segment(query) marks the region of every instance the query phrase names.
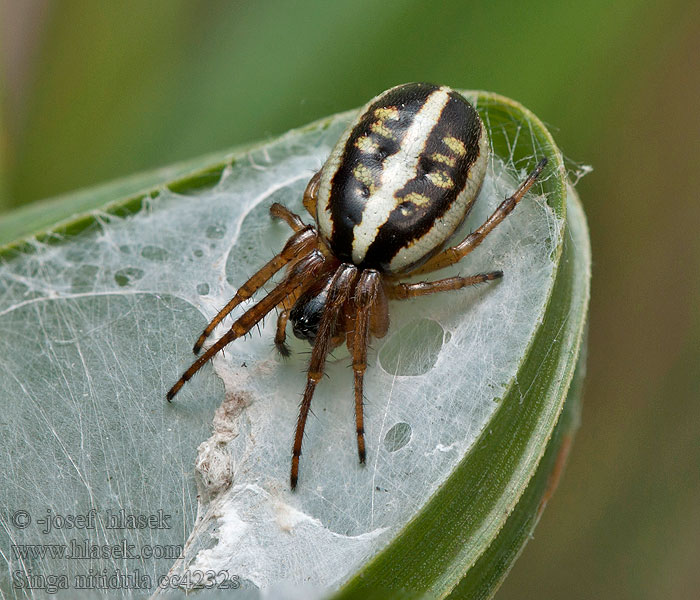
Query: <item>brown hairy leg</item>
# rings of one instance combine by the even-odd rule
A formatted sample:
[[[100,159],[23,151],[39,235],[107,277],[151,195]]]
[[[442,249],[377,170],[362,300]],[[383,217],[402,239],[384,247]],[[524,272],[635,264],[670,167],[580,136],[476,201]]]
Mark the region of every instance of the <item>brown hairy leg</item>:
[[[491,231],[511,213],[514,208],[535,182],[547,164],[547,159],[543,158],[518,188],[513,195],[503,201],[490,217],[477,229],[456,246],[446,248],[434,256],[421,266],[411,272],[411,275],[428,273],[448,266],[457,262],[478,246]]]
[[[466,277],[452,277],[430,282],[404,283],[399,283],[392,286],[387,289],[387,293],[391,299],[406,299],[446,291],[457,290],[469,286],[501,278],[503,275],[503,271],[493,271],[495,272],[484,273]]]
[[[308,226],[298,231],[289,238],[282,251],[268,262],[239,288],[234,296],[226,305],[212,320],[207,326],[194,345],[193,352],[197,355],[207,338],[219,323],[238,305],[249,298],[276,273],[285,265],[294,259],[299,258],[307,254],[317,247],[318,241],[318,235],[314,227]]]
[[[285,358],[290,357],[290,351],[286,341],[286,328],[290,312],[302,291],[306,289],[307,285],[298,288],[284,299],[277,307],[279,311],[276,327],[276,332],[274,342],[276,348],[281,355]]]
[[[167,393],[166,398],[170,401],[186,382],[210,359],[220,350],[234,340],[244,335],[287,296],[297,288],[305,284],[307,285],[319,275],[325,263],[325,258],[319,250],[313,250],[292,266],[285,279],[268,294],[236,320],[229,331],[225,334],[193,363]]]
[[[362,272],[355,289],[355,301],[354,330],[347,333],[347,343],[353,359],[355,409],[356,429],[358,453],[360,463],[365,463],[366,456],[364,428],[363,403],[364,399],[363,388],[363,379],[367,364],[367,349],[370,337],[371,323],[371,316],[377,303],[377,299],[383,292],[381,285],[381,277],[377,271],[369,269]]]
[[[323,374],[327,355],[330,349],[335,327],[339,319],[342,308],[350,296],[357,278],[357,267],[350,264],[341,264],[333,276],[329,289],[325,308],[320,321],[318,332],[315,339],[307,374],[307,382],[300,408],[293,445],[290,481],[292,491],[296,488],[298,477],[301,452],[304,431],[314,391]]]
[[[282,357],[287,358],[290,356],[290,349],[286,342],[286,328],[289,316],[289,309],[283,308],[280,312],[277,319],[276,332],[274,342],[276,348]]]
[[[304,229],[305,225],[298,214],[292,212],[280,203],[275,202],[270,207],[270,214],[274,217],[284,220],[296,233]]]
[[[316,220],[316,208],[318,184],[319,184],[321,171],[318,171],[310,180],[305,190],[303,198],[303,204],[308,213]]]

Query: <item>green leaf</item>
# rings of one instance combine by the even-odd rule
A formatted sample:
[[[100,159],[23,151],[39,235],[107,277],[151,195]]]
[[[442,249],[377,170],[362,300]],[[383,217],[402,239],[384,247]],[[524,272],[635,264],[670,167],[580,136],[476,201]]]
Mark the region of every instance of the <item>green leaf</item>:
[[[192,360],[191,344],[232,292],[282,246],[290,231],[268,217],[268,207],[275,200],[302,214],[301,192],[355,113],[337,115],[257,147],[209,157],[50,201],[41,209],[11,214],[0,228],[0,317],[1,337],[0,428],[5,443],[0,462],[3,513],[0,547],[8,565],[0,579],[3,594],[31,576],[66,573],[71,583],[88,569],[143,573],[153,589],[159,577],[211,570],[237,576],[244,587],[275,589],[283,597],[288,587],[306,586],[344,598],[429,597],[481,598],[492,595],[533,528],[570,441],[578,399],[571,387],[577,363],[581,374],[590,261],[585,219],[550,134],[535,116],[515,102],[486,92],[467,92],[489,127],[494,155],[479,199],[462,232],[479,225],[544,155],[550,161],[539,182],[513,213],[468,258],[435,277],[503,269],[504,279],[480,287],[390,305],[392,325],[386,338],[374,341],[366,383],[367,466],[357,465],[347,350],[337,349],[317,392],[307,430],[298,491],[288,490],[289,458],[299,396],[304,384],[308,345],[292,339],[293,356],[286,364],[273,351],[274,318],[268,318],[258,335],[233,343],[183,389],[170,406],[163,394]],[[76,535],[95,544],[115,544],[124,538],[138,550],[155,545],[185,549],[177,561],[170,552],[161,558],[101,556],[90,562],[34,556],[17,559],[11,544],[65,544]],[[169,515],[167,528],[111,529],[103,526],[120,509],[139,515]],[[45,515],[96,515],[97,528],[77,531],[58,526],[43,534],[36,520]],[[31,526],[19,527],[11,515],[22,509],[33,518]]]

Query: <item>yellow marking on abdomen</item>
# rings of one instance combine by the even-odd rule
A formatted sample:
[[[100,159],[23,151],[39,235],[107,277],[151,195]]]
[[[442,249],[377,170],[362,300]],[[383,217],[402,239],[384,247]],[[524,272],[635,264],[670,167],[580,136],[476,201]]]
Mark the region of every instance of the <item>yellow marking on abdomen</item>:
[[[438,153],[433,153],[430,158],[436,162],[440,162],[448,166],[453,167],[456,165],[456,158],[444,154]]]
[[[393,132],[385,125],[383,121],[374,121],[370,126],[370,130],[375,133],[389,139],[395,140],[396,138]]]
[[[443,137],[443,142],[450,150],[459,156],[466,156],[466,148],[463,142],[456,138],[451,136]]]
[[[365,135],[356,140],[355,145],[356,148],[365,153],[372,153],[377,151],[379,147],[377,142],[369,136]]]
[[[420,194],[416,192],[412,192],[397,200],[402,203],[405,202],[409,202],[418,206],[424,206],[430,203],[431,199],[427,196]]]
[[[447,189],[453,187],[454,183],[453,181],[445,171],[435,171],[427,174],[426,176],[433,184],[440,188]]]
[[[399,118],[399,110],[395,107],[382,107],[375,109],[374,114],[381,122],[388,119],[393,119],[395,120]]]
[[[357,180],[368,188],[370,193],[374,193],[376,190],[376,186],[374,178],[370,169],[364,165],[360,164],[355,167],[353,171],[353,175]]]

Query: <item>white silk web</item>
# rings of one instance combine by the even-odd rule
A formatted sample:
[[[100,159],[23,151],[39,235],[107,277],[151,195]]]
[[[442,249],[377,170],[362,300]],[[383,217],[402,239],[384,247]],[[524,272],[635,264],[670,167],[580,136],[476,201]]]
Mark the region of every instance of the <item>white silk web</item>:
[[[215,186],[185,195],[163,189],[144,200],[140,212],[123,218],[96,212],[96,224],[64,243],[30,242],[30,250],[0,262],[0,397],[2,401],[0,549],[6,568],[0,575],[0,589],[7,590],[14,574],[101,571],[141,572],[152,578],[152,592],[159,575],[210,570],[233,573],[248,587],[279,591],[287,583],[322,591],[337,587],[400,530],[452,471],[485,428],[515,375],[544,309],[554,273],[553,255],[563,227],[543,198],[531,194],[466,260],[432,278],[503,269],[504,279],[465,290],[390,304],[391,327],[386,339],[374,341],[365,382],[368,460],[364,468],[358,464],[354,430],[352,378],[347,351],[339,348],[328,361],[327,376],[316,391],[306,432],[298,491],[288,489],[291,445],[310,347],[290,335],[293,357],[285,363],[273,350],[274,320],[272,315],[248,337],[232,344],[183,388],[170,406],[164,394],[193,359],[191,346],[203,328],[248,277],[281,248],[290,232],[284,224],[270,220],[267,210],[274,200],[310,219],[300,204],[306,181],[320,167],[351,114],[332,118],[325,126],[294,132],[233,162]],[[14,526],[12,516],[19,508],[33,515],[126,512],[150,515],[162,510],[171,515],[170,528],[112,531],[102,522],[91,532],[58,528],[47,534]],[[75,537],[106,545],[127,537],[140,556],[57,563],[53,557],[16,558],[12,544],[69,544]],[[479,225],[527,174],[522,165],[492,159],[484,187],[462,233]],[[143,547],[184,547],[183,558],[149,558]],[[524,123],[515,129],[515,138],[534,135]],[[233,322],[228,317],[211,338],[216,339]]]

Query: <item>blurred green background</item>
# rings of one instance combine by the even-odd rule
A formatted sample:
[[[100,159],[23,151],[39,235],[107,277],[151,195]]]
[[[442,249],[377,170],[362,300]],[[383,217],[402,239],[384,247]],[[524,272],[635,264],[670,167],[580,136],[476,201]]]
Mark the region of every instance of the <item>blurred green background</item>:
[[[523,102],[548,124],[569,160],[595,167],[577,186],[589,217],[594,257],[588,371],[582,424],[566,472],[531,541],[496,598],[518,598],[697,598],[700,593],[700,126],[700,13],[697,2],[625,0],[581,4],[556,1],[427,2],[423,0],[330,2],[188,0],[99,2],[92,0],[2,0],[1,11],[0,210],[10,210],[28,202],[246,142],[263,139],[329,114],[358,106],[390,85],[417,80],[499,92]]]

